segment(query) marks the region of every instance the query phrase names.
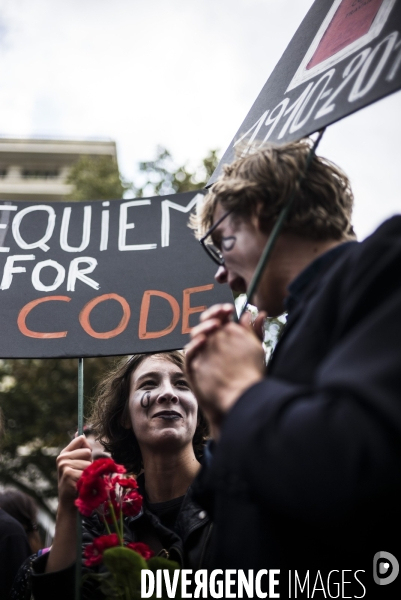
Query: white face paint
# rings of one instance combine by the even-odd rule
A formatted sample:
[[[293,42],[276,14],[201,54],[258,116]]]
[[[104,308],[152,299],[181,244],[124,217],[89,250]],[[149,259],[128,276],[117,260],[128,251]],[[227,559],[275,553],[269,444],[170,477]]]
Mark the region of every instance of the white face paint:
[[[145,359],[131,375],[130,393],[128,403],[130,423],[142,451],[144,447],[154,448],[178,449],[191,444],[197,424],[198,405],[182,369],[176,364],[165,358],[154,355]]]

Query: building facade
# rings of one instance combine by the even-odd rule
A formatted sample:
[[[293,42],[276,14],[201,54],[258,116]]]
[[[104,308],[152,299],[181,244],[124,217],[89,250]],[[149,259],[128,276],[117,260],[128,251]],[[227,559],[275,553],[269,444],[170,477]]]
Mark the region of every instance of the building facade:
[[[117,161],[116,146],[114,141],[96,141],[74,140],[0,138],[0,201],[16,201],[20,200],[37,202],[60,201],[64,200],[72,190],[72,186],[66,183],[67,176],[72,165],[83,155],[94,157],[101,155],[108,155]]]

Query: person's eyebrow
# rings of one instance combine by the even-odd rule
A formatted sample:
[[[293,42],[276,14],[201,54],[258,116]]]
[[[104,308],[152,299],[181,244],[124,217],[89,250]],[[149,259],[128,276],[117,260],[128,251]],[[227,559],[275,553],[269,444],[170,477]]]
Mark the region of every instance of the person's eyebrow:
[[[138,384],[142,382],[147,379],[158,379],[160,376],[160,372],[158,371],[149,371],[151,372],[147,372],[137,378],[136,383],[137,384]]]
[[[135,383],[135,385],[139,385],[140,384],[148,379],[157,379],[157,381],[160,377],[160,371],[152,371],[142,374],[144,375],[139,376]],[[187,379],[184,372],[182,371],[179,371],[172,373],[171,377],[173,378],[171,379],[178,379],[183,378]]]
[[[187,378],[184,372],[182,371],[178,371],[171,375],[174,380],[177,379],[183,379],[187,380]]]

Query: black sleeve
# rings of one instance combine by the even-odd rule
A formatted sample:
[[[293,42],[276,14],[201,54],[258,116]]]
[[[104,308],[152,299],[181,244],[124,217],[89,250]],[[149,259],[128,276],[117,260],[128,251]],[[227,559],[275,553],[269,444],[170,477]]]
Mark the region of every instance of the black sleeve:
[[[50,553],[46,553],[33,561],[31,578],[32,594],[35,600],[53,600],[57,597],[57,600],[70,600],[74,598],[75,582],[75,564],[65,569],[50,573],[45,573],[46,565]]]
[[[9,528],[1,532],[0,543],[0,598],[8,599],[13,581],[19,569],[31,552],[26,535],[21,526],[21,532],[13,530]]]
[[[75,580],[76,568],[75,564],[65,569],[49,573],[45,573],[49,552],[35,559],[32,563],[31,577],[32,595],[35,600],[69,600],[74,599],[75,589]],[[88,518],[83,518],[82,527],[82,535],[83,547],[87,544],[92,542],[94,538],[104,533],[102,525],[97,515],[93,515]],[[82,596],[83,600],[87,599],[94,600],[96,597],[96,583],[87,578],[83,587]],[[88,573],[89,569],[82,564],[82,576]],[[96,567],[89,571],[96,572]],[[82,562],[85,560],[82,554]]]

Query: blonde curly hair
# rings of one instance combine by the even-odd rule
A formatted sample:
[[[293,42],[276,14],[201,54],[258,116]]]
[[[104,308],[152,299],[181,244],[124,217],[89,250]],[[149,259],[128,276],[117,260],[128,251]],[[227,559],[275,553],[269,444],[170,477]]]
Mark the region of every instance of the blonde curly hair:
[[[282,230],[315,240],[348,240],[355,239],[355,234],[351,223],[353,196],[349,180],[343,171],[333,163],[326,159],[314,155],[305,177],[300,184],[300,175],[304,173],[307,160],[313,141],[307,138],[280,146],[267,145],[254,152],[236,160],[230,165],[225,165],[221,176],[211,187],[198,214],[191,217],[190,225],[200,238],[213,224],[213,215],[218,202],[226,211],[231,210],[235,216],[248,220],[254,215],[258,215],[261,229],[266,232],[270,231],[282,209],[295,190],[295,197],[292,208]]]

